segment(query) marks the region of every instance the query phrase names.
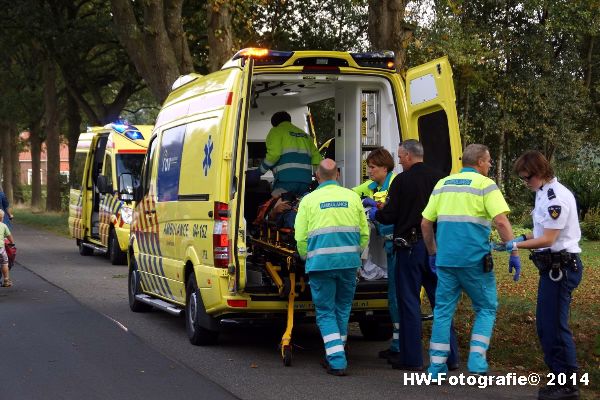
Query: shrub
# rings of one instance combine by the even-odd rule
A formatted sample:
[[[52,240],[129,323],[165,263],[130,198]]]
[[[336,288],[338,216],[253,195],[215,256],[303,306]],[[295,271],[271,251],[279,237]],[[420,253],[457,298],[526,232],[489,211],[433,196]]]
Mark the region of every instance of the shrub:
[[[591,209],[587,212],[584,220],[581,224],[581,229],[583,236],[589,240],[600,240],[600,206],[595,208]]]

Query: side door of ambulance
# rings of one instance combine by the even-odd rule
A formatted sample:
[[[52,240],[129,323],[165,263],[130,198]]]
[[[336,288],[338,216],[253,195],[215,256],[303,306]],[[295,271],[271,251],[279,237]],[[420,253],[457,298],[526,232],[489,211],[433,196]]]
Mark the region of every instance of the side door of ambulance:
[[[406,74],[407,109],[408,131],[412,133],[418,132],[418,139],[424,146],[424,162],[447,174],[458,171],[461,167],[460,159],[462,152],[455,101],[456,101],[452,77],[452,71],[447,57],[443,57],[413,68],[409,69]]]
[[[148,154],[146,158],[142,175],[142,199],[137,203],[132,232],[135,236],[138,251],[135,255],[140,277],[141,286],[144,292],[162,296],[162,290],[159,279],[157,281],[157,255],[160,254],[160,247],[157,218],[156,217],[156,174],[158,159],[158,152],[159,136],[155,136],[151,141],[149,147]]]
[[[249,57],[243,61],[240,77],[240,84],[233,96],[231,109],[237,113],[236,120],[236,128],[234,132],[232,170],[229,186],[229,210],[231,210],[231,219],[229,237],[229,252],[234,268],[233,272],[230,267],[229,292],[243,291],[246,284],[246,237],[247,225],[253,222],[244,220],[245,171],[246,159],[246,146],[248,126],[249,102],[251,95],[254,60]]]
[[[84,232],[82,218],[83,199],[85,195],[86,179],[85,173],[89,155],[89,141],[81,141],[77,144],[79,149],[76,153],[74,160],[74,164],[71,169],[73,176],[69,197],[69,227],[71,235],[78,240],[83,239]],[[85,147],[86,143],[88,147],[83,150],[78,146]]]

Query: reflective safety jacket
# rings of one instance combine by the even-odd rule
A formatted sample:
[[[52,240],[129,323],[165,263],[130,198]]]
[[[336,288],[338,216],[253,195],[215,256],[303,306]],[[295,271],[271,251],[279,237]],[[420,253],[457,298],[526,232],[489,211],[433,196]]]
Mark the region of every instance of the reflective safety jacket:
[[[270,168],[272,170],[275,178],[275,182],[293,182],[310,184],[312,180],[312,165],[318,165],[322,158],[315,145],[313,138],[301,129],[295,126],[290,122],[284,121],[269,131],[266,140],[267,154],[260,166],[260,170],[262,174],[266,173]]]
[[[386,177],[382,185],[380,187],[375,181],[371,180],[366,181],[360,185],[351,189],[362,197],[368,197],[373,199],[378,202],[383,203],[386,201],[389,188],[392,182],[396,175],[392,172],[389,172]]]
[[[316,190],[308,194],[301,200],[295,222],[295,237],[299,254],[306,259],[305,270],[308,272],[361,267],[360,254],[368,244],[369,238],[369,230],[363,207],[359,196],[351,190],[342,187],[334,180],[322,182]]]
[[[433,222],[437,221],[437,231],[436,235],[437,249],[436,265],[441,266],[453,266],[460,267],[481,266],[485,255],[490,252],[489,237],[491,230],[491,221],[499,214],[509,212],[509,208],[502,194],[494,181],[480,174],[474,168],[463,168],[460,173],[448,176],[437,183],[422,214],[425,219]]]

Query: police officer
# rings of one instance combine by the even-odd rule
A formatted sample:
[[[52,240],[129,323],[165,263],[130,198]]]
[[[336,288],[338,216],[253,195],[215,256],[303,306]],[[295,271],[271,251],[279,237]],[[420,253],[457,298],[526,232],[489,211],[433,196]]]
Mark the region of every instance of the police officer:
[[[368,172],[370,179],[352,189],[363,198],[363,205],[375,210],[384,206],[387,201],[387,197],[390,186],[396,175],[393,171],[395,164],[392,156],[385,148],[381,147],[370,152],[366,159]],[[388,302],[390,314],[390,318],[393,325],[393,334],[392,341],[389,348],[379,352],[379,358],[388,359],[399,354],[399,320],[397,304],[396,291],[395,254],[393,246],[393,225],[377,224],[374,229],[383,241],[383,245],[386,254],[388,286]],[[375,243],[381,246],[381,241],[373,241],[373,237],[371,237],[371,243]]]
[[[399,353],[389,358],[394,369],[415,370],[423,370],[421,317],[420,310],[420,288],[424,287],[432,306],[436,303],[435,292],[437,281],[436,275],[429,267],[427,254],[420,227],[422,212],[435,185],[443,176],[441,172],[430,167],[423,163],[423,148],[421,143],[413,139],[402,142],[398,149],[398,157],[404,171],[394,179],[389,191],[389,201],[382,209],[372,213],[372,217],[384,224],[394,224],[394,239],[396,243],[396,274],[395,281],[398,310],[397,320],[400,321],[399,338]],[[451,370],[457,368],[458,361],[457,357],[458,349],[456,338],[452,329],[452,352],[448,363]]]
[[[572,383],[578,369],[574,339],[568,325],[572,292],[579,284],[582,278],[583,266],[579,256],[581,250],[579,246],[581,235],[575,198],[571,192],[557,180],[547,159],[539,151],[527,151],[514,163],[514,170],[532,192],[536,192],[535,205],[533,212],[533,233],[522,236],[505,244],[509,252],[518,249],[537,249],[530,257],[539,269],[540,274],[536,314],[536,325],[544,356],[544,361],[554,375],[566,374],[566,385],[547,386],[539,390],[538,399],[579,399],[578,387]]]
[[[457,302],[463,289],[471,299],[475,315],[467,367],[472,374],[487,374],[486,352],[490,343],[497,307],[496,282],[491,263],[490,246],[488,240],[493,220],[503,241],[513,240],[512,228],[506,216],[509,208],[496,184],[487,177],[491,164],[491,158],[487,147],[480,144],[470,144],[463,153],[463,168],[459,173],[448,176],[437,183],[422,214],[423,218],[421,225],[424,240],[427,247],[431,267],[437,270],[438,280],[432,334],[430,345],[430,365],[428,371],[435,380],[440,373],[447,373],[447,364],[450,347],[450,328]],[[510,265],[520,270],[520,261],[517,254],[510,258]],[[434,237],[434,224],[437,220],[437,231]]]
[[[298,252],[302,258],[306,259],[305,269],[308,274],[312,297],[315,307],[317,323],[323,338],[327,363],[327,372],[333,375],[342,376],[346,374],[347,363],[344,348],[347,337],[348,323],[356,286],[356,273],[361,264],[360,254],[368,244],[369,230],[363,207],[359,196],[351,190],[341,187],[337,181],[339,175],[335,161],[326,159],[320,163],[317,173],[318,188],[304,197],[300,203],[295,223],[295,236]]]
[[[322,158],[315,145],[313,138],[301,129],[292,124],[290,114],[284,111],[274,113],[271,119],[272,127],[267,136],[266,141],[267,153],[259,168],[248,173],[251,180],[271,169],[274,175],[273,196],[277,196],[284,192],[291,192],[299,196],[304,194],[308,189],[312,181],[312,165],[317,165]]]

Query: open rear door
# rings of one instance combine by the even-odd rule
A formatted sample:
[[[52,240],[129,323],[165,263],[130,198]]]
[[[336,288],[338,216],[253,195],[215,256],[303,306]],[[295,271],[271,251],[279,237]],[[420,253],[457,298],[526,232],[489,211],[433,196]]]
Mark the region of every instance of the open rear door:
[[[406,74],[406,82],[409,137],[417,139],[424,145],[424,162],[447,174],[458,171],[461,167],[460,159],[462,152],[455,101],[455,95],[452,77],[452,71],[447,58],[443,57],[408,70]]]
[[[252,86],[251,82],[254,62],[251,56],[244,60],[242,84],[240,86],[240,91],[237,97],[237,103],[232,105],[233,110],[237,107],[236,129],[233,144],[233,170],[231,175],[229,211],[231,209],[230,221],[232,221],[229,234],[230,242],[229,252],[232,256],[232,265],[229,269],[229,292],[243,291],[246,281],[246,224],[253,221],[244,221],[244,205],[246,158],[246,146],[248,126],[249,103]]]

